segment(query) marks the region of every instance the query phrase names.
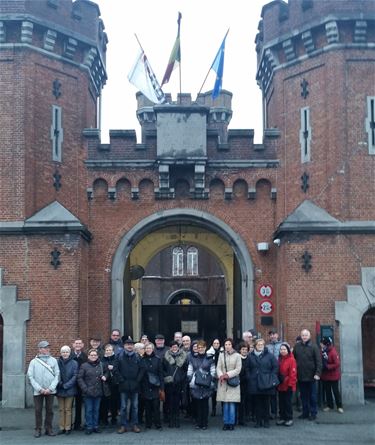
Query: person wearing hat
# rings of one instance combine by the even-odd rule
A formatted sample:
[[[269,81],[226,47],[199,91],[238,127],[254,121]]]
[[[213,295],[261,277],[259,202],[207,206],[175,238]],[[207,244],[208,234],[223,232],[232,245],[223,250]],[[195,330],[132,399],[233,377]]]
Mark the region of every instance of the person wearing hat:
[[[340,359],[337,351],[333,345],[331,337],[323,337],[321,344],[322,356],[322,365],[323,363],[321,378],[323,386],[323,392],[324,392],[327,405],[322,411],[329,411],[334,409],[334,404],[332,394],[333,391],[338,413],[343,413],[341,394],[339,390],[339,382],[341,377],[340,366]]]
[[[56,392],[56,388],[60,378],[60,373],[57,360],[50,355],[50,345],[48,341],[44,340],[38,343],[38,353],[34,359],[32,359],[29,365],[27,375],[32,386],[34,398],[35,418],[35,430],[34,437],[41,437],[43,404],[45,404],[45,419],[44,423],[45,429],[45,434],[49,436],[55,436],[52,426],[53,416],[53,407],[54,395]]]
[[[280,383],[277,388],[279,395],[279,399],[280,419],[275,423],[280,426],[283,425],[289,427],[293,425],[293,419],[292,396],[296,390],[297,376],[297,365],[288,343],[285,342],[281,344],[278,362],[279,362],[279,377]]]
[[[100,359],[104,356],[104,348],[102,344],[102,339],[100,334],[96,333],[92,335],[89,340],[89,350],[91,349],[95,349],[97,352]]]
[[[137,433],[141,432],[138,426],[138,394],[140,390],[140,384],[143,378],[144,370],[141,364],[141,358],[134,350],[134,343],[135,343],[131,337],[124,338],[124,349],[123,353],[119,355],[115,365],[114,372],[115,380],[118,381],[121,400],[120,418],[121,425],[117,432],[120,434],[127,432],[130,426],[128,421],[127,412],[128,403],[130,405],[130,422],[133,432]]]
[[[155,347],[154,351],[155,355],[156,356],[162,360],[168,348],[165,345],[165,339],[164,335],[161,334],[157,334],[155,337]]]

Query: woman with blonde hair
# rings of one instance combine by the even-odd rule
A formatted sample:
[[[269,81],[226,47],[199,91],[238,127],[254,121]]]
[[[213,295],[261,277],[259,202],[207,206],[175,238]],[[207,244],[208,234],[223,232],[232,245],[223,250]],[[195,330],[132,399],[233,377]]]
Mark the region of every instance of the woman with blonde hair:
[[[57,396],[59,408],[59,435],[64,434],[70,434],[72,422],[72,406],[74,397],[77,393],[77,385],[78,363],[71,356],[71,348],[66,345],[61,347],[60,352],[61,356],[58,360],[58,364],[60,371],[60,381],[57,387]]]

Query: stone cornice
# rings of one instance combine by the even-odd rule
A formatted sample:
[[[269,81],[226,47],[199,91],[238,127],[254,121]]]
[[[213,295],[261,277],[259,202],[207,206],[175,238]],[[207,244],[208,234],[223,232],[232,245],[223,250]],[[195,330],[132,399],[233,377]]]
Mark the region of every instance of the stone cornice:
[[[24,221],[12,221],[10,222],[0,222],[0,236],[19,235],[36,235],[57,234],[74,233],[78,234],[87,241],[92,240],[92,234],[83,224],[69,223],[48,222],[42,223],[28,223]]]
[[[321,222],[297,222],[283,223],[279,226],[274,235],[274,238],[280,238],[289,234],[319,234],[323,235],[346,234],[370,234],[375,235],[375,221],[346,221],[344,222],[338,221],[336,222],[329,222],[325,223]]]

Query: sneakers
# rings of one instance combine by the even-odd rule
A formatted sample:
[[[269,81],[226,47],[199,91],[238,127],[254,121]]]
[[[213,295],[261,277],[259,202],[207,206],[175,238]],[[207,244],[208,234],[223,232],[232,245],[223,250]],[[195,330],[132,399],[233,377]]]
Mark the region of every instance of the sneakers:
[[[41,437],[41,431],[40,429],[36,429],[34,435],[35,438],[37,438]]]
[[[134,425],[132,431],[135,433],[140,433],[141,430],[140,429],[137,425]]]
[[[331,408],[327,406],[328,407],[323,408],[323,412],[327,412],[331,411]]]
[[[284,420],[277,420],[276,423],[276,425],[280,426],[285,424],[287,422]]]
[[[287,420],[289,421],[285,421],[284,426],[289,427],[293,425],[293,420]]]
[[[341,414],[345,413],[344,412],[343,407],[342,409],[341,407],[336,410]]]

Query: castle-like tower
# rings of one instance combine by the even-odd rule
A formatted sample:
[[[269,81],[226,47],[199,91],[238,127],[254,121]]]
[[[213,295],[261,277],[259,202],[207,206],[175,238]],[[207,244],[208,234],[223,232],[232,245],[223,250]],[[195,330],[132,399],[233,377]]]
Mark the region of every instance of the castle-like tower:
[[[280,165],[277,176],[276,237],[282,241],[276,261],[278,295],[282,302],[280,315],[283,320],[287,320],[288,330],[297,331],[312,314],[317,323],[334,327],[339,334],[342,355],[347,360],[343,366],[343,394],[358,400],[362,399],[363,378],[361,346],[348,338],[361,338],[361,316],[375,304],[374,297],[375,161],[375,7],[372,1],[331,0],[327,1],[299,0],[279,1],[264,5],[256,39],[258,62],[257,80],[263,94],[265,128],[279,128],[280,134],[276,149]],[[354,294],[354,288],[347,285],[362,282],[366,293]],[[375,356],[370,354],[366,367],[374,369]]]
[[[282,338],[292,343],[302,327],[310,329],[317,340],[323,334],[332,335],[341,353],[344,402],[363,402],[364,381],[375,381],[375,356],[373,350],[375,290],[375,7],[372,1],[334,0],[275,0],[264,6],[256,40],[258,59],[257,81],[263,93],[264,132],[262,144],[254,144],[254,130],[230,129],[232,93],[224,90],[214,102],[209,91],[193,100],[189,94],[180,95],[177,102],[157,107],[138,92],[137,116],[142,129],[142,140],[137,142],[135,130],[111,130],[109,144],[100,142],[100,92],[106,80],[105,59],[107,39],[98,6],[89,0],[15,0],[0,2],[0,320],[3,396],[9,406],[25,406],[25,369],[38,341],[47,337],[54,353],[79,336],[86,342],[91,334],[100,333],[105,342],[112,327],[136,337],[146,329],[149,334],[178,330],[209,340],[214,336],[241,338],[242,330],[254,328],[266,337],[270,326],[278,329]]]
[[[82,142],[82,128],[97,127],[100,92],[106,80],[105,61],[107,39],[98,6],[90,1],[24,0],[0,3],[0,227],[0,267],[2,271],[2,283],[17,284],[17,290],[2,286],[1,311],[5,327],[10,323],[13,329],[4,329],[4,358],[12,348],[19,349],[22,355],[13,365],[10,360],[4,360],[3,398],[11,405],[23,405],[25,352],[32,352],[38,338],[49,336],[60,323],[66,326],[65,332],[75,332],[86,322],[79,303],[87,298],[88,244],[91,235],[86,226],[88,222],[88,208],[86,196],[86,169],[84,163],[86,157]],[[54,273],[63,262],[65,271],[61,274]],[[28,320],[26,346],[24,340],[25,320]]]

